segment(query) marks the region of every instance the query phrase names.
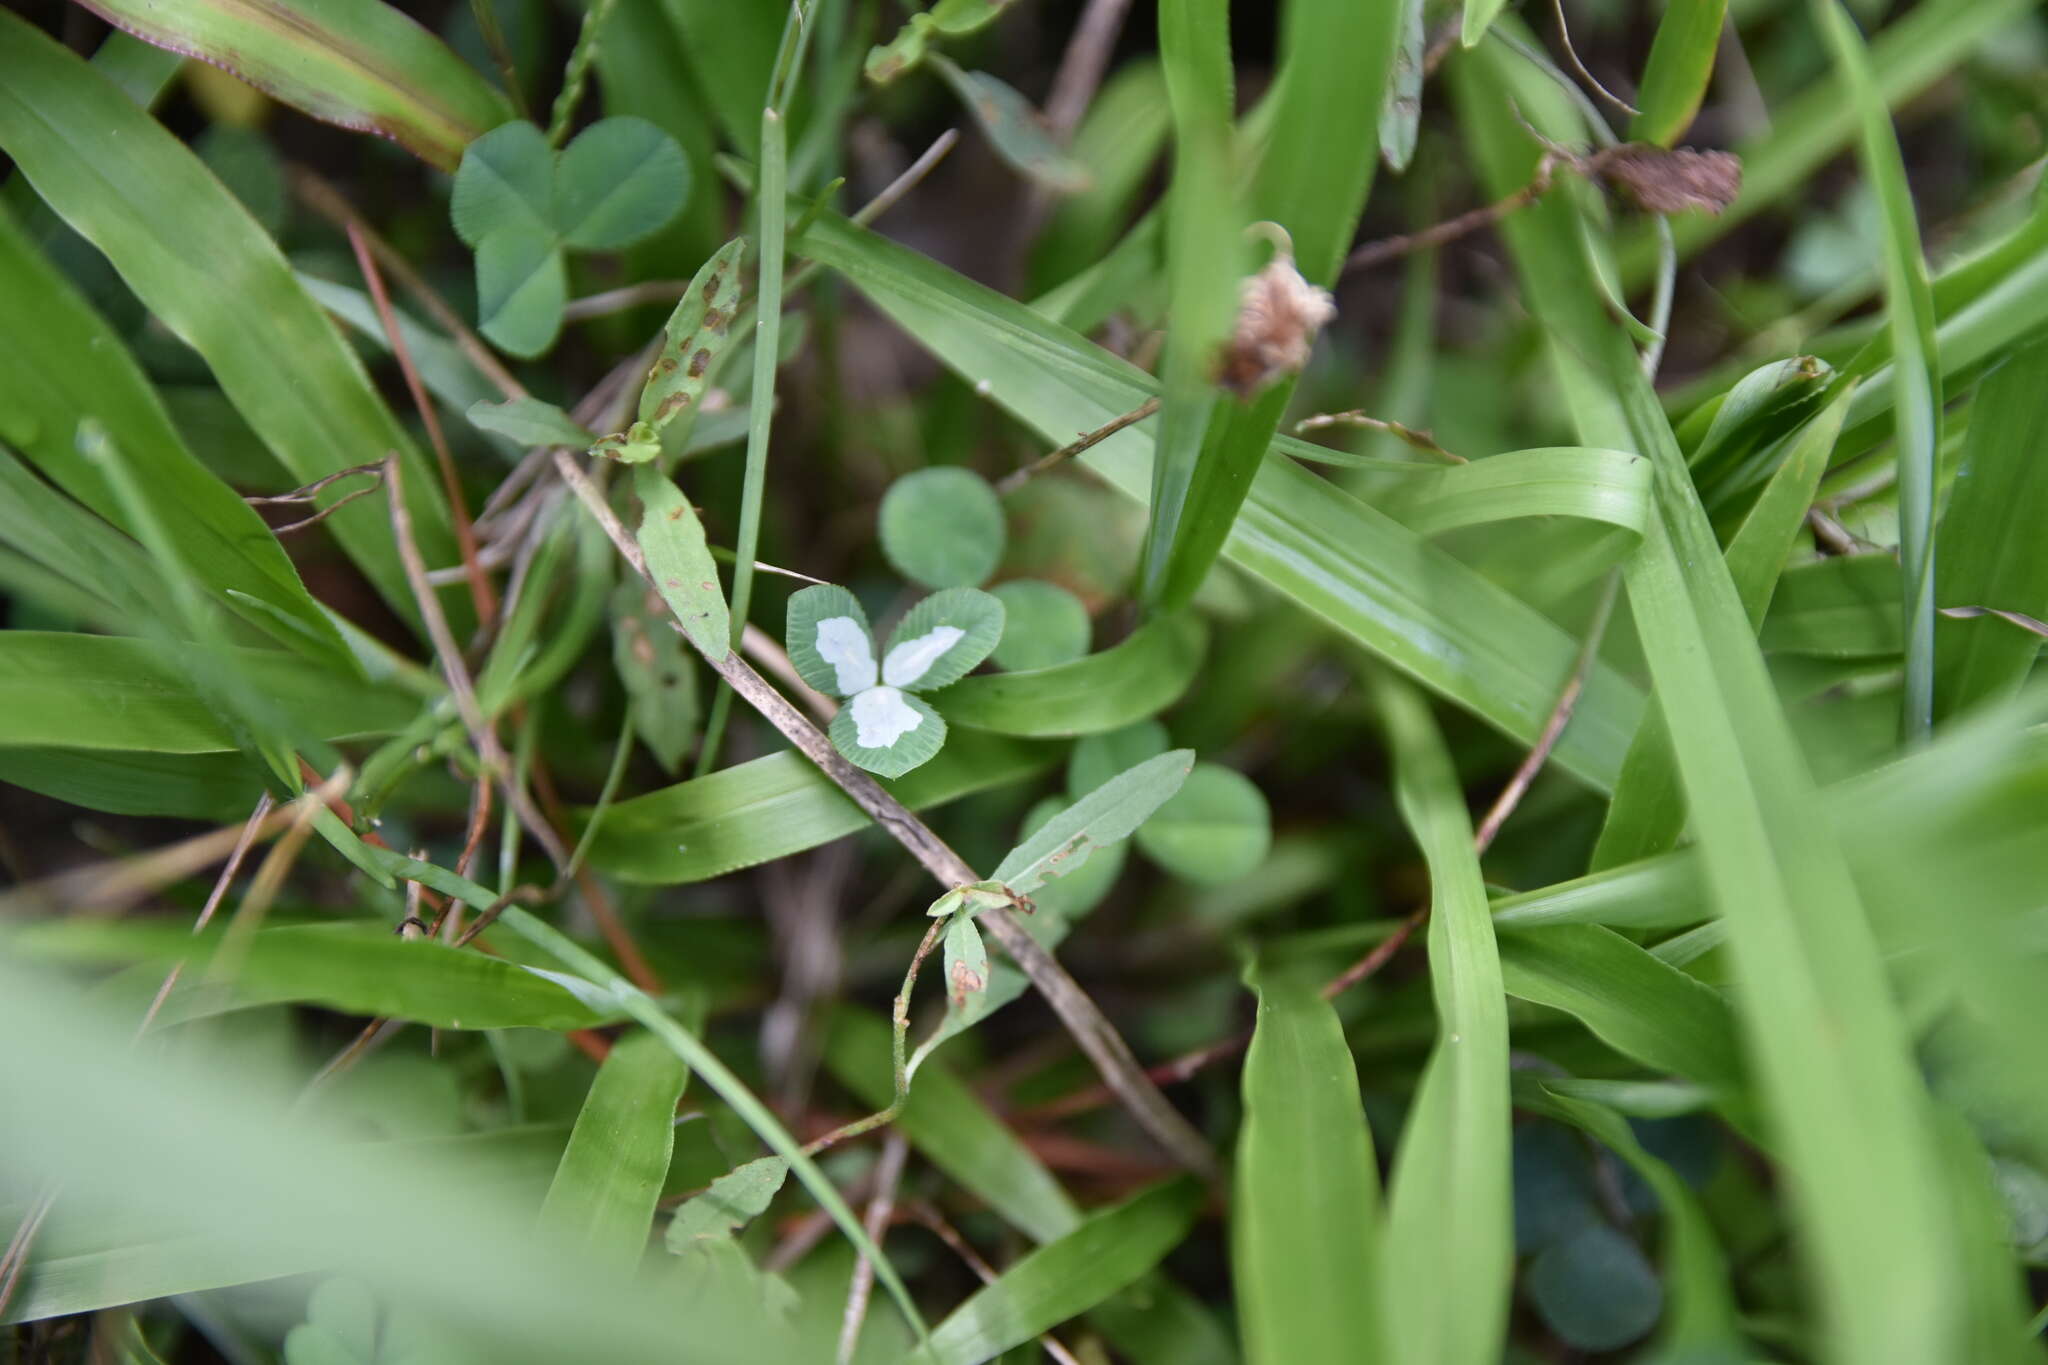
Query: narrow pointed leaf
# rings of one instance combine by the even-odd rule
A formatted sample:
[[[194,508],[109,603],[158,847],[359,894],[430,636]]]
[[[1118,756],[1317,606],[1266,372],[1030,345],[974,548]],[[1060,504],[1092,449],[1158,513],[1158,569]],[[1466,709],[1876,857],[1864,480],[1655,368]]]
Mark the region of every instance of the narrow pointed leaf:
[[[654,584],[693,643],[708,656],[718,660],[730,652],[730,619],[716,569],[694,510],[674,482],[649,463],[634,467],[634,488],[644,511],[635,534]]]
[[[169,6],[138,0],[86,0],[87,6],[119,28],[149,42],[219,66],[287,104],[325,122],[390,138],[441,169],[453,169],[465,145],[506,117],[505,100],[469,66],[402,10],[375,0],[296,0],[287,6],[251,0],[206,0]]]

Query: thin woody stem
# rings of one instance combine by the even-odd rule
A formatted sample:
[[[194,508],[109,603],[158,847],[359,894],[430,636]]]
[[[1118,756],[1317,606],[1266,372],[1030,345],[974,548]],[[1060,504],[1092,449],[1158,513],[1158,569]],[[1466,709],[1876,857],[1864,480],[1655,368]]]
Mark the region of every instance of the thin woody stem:
[[[1083,453],[1126,428],[1146,419],[1159,410],[1161,399],[1154,395],[1136,408],[1080,436],[1074,441],[1013,472],[996,484],[998,496],[1006,496],[1033,478]]]

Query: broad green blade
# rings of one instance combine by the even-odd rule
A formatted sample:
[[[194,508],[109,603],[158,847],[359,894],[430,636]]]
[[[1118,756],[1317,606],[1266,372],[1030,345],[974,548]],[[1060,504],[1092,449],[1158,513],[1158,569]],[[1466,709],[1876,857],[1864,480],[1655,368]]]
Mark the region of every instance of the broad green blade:
[[[185,926],[162,922],[53,921],[25,928],[9,940],[10,949],[26,957],[86,963],[142,962],[158,966],[151,986],[162,980],[161,964],[189,958],[191,963],[159,1015],[159,1027],[236,1008],[302,1002],[349,1014],[406,1020],[444,1029],[534,1028],[560,1030],[594,1027],[621,1017],[617,1007],[596,1008],[557,980],[514,963],[430,941],[406,941],[393,935],[387,923],[356,922],[268,927],[228,950],[222,965],[234,973],[228,982],[213,983],[207,974],[221,936],[194,937]]]
[[[2037,344],[2013,356],[1984,381],[1973,403],[1963,459],[1942,524],[1944,551],[1936,572],[1937,607],[1988,606],[2048,620],[2048,554],[2042,553],[2037,530],[2048,523],[2048,478],[2041,477],[2040,454],[2048,445],[2048,344]],[[1936,711],[1944,719],[2015,694],[2041,647],[2041,640],[2005,621],[1983,618],[1939,620],[1936,633]]]
[[[237,408],[295,478],[306,483],[396,452],[406,461],[405,487],[422,553],[430,567],[456,563],[456,549],[438,480],[377,393],[358,359],[301,287],[275,244],[193,153],[81,60],[12,14],[0,14],[0,143],[46,202],[105,255],[153,315],[200,352]],[[380,498],[354,502],[324,522],[401,617],[416,620],[416,608],[397,557],[386,503]],[[469,626],[467,594],[450,592],[443,602],[458,633]]]
[[[664,883],[700,881],[828,843],[869,825],[870,819],[805,757],[784,751],[613,804],[605,814],[589,848],[590,865],[626,881]],[[954,733],[937,758],[890,784],[890,790],[914,811],[932,808],[972,793],[1020,781],[1048,769],[1059,756],[1059,746],[1021,742],[964,730]]]
[[[1429,865],[1431,885],[1428,951],[1438,1033],[1394,1157],[1377,1287],[1388,1358],[1423,1365],[1456,1365],[1497,1358],[1504,1338],[1513,1268],[1506,1004],[1500,959],[1459,781],[1426,703],[1413,689],[1386,675],[1375,675],[1373,691],[1392,750],[1396,804]]]
[[[1283,457],[1266,459],[1231,533],[1225,556],[1436,691],[1526,742],[1535,742],[1576,662],[1577,644],[1555,624],[1401,526]],[[1049,440],[1062,441],[1135,408],[1151,392],[1143,373],[1026,308],[931,261],[824,214],[796,241],[797,250],[841,272],[935,355]],[[1610,787],[1640,715],[1640,697],[1620,675],[1600,665],[1592,671],[1574,720],[1557,747],[1556,761],[1599,789]],[[1151,441],[1136,427],[1109,438],[1081,459],[1124,492],[1141,499],[1149,486]],[[1284,438],[1275,444],[1283,454],[1301,444]]]
[[[400,9],[372,0],[295,0],[284,6],[253,0],[200,0],[168,6],[137,0],[84,0],[87,6],[119,28],[149,42],[223,68],[283,102],[323,121],[392,139],[443,170],[453,170],[466,143],[509,117],[507,103],[478,73]]]
[[[1565,926],[1500,936],[1499,949],[1505,989],[1512,996],[1568,1012],[1619,1052],[1655,1070],[1676,1073],[1730,1100],[1740,1095],[1744,1082],[1733,1013],[1717,993],[1611,930],[1589,925]]]
[[[1200,618],[1190,612],[1155,619],[1112,648],[1074,661],[1040,669],[979,675],[957,682],[936,698],[936,704],[951,724],[1009,735],[1041,737],[1093,734],[1113,730],[1154,715],[1179,699],[1198,675],[1208,635]]]
[[[1071,1232],[1029,1254],[967,1300],[934,1330],[929,1347],[909,1357],[926,1365],[976,1365],[1025,1342],[1096,1305],[1146,1274],[1187,1235],[1202,1196],[1200,1185],[1184,1177],[1160,1184],[1118,1205],[1090,1216]]]
[[[1553,359],[1583,442],[1639,448],[1655,465],[1657,516],[1626,570],[1631,607],[1667,718],[1713,902],[1727,920],[1752,1065],[1761,1079],[1766,1124],[1779,1135],[1801,1228],[1803,1260],[1828,1325],[1822,1354],[1830,1360],[1960,1361],[1966,1299],[1926,1101],[1848,865],[1824,820],[1675,440],[1627,338],[1608,318],[1586,266],[1576,204],[1554,195],[1504,225],[1531,309],[1549,329]],[[1555,93],[1484,51],[1453,68],[1453,85],[1474,153],[1492,193],[1503,194],[1528,181],[1537,154],[1518,118],[1558,127]]]
[[[1659,22],[1636,101],[1639,112],[1629,126],[1630,139],[1670,147],[1679,140],[1693,121],[1709,83],[1721,38],[1728,0],[1671,0]]]
[[[644,1254],[673,1150],[676,1107],[688,1078],[688,1067],[655,1036],[637,1030],[616,1041],[592,1083],[538,1218],[542,1230],[577,1250],[588,1264],[629,1276]]]
[[[1253,168],[1244,216],[1276,223],[1290,236],[1301,273],[1312,286],[1331,285],[1348,248],[1378,163],[1378,127],[1392,81],[1403,8],[1392,0],[1300,0],[1285,9],[1281,37],[1281,63],[1273,93],[1246,127],[1246,137],[1265,148]],[[1145,591],[1171,609],[1190,603],[1229,539],[1293,390],[1294,376],[1287,374],[1254,398],[1219,397],[1201,438],[1199,462],[1161,580],[1156,581],[1150,556]],[[1162,433],[1161,462],[1171,449]],[[1176,394],[1169,371],[1168,406]],[[1169,269],[1175,255],[1169,239]]]
[[[1751,627],[1760,629],[1832,451],[1854,389],[1852,383],[1831,406],[1806,424],[1729,542],[1724,556]],[[1632,744],[1591,860],[1592,871],[1614,867],[1665,851],[1679,842],[1685,823],[1685,805],[1661,708],[1652,704]]]
[[[417,715],[419,701],[397,690],[364,685],[337,688],[332,674],[294,654],[256,649],[225,651],[144,639],[14,630],[0,633],[0,746],[47,746],[163,753],[215,753],[240,747],[188,676],[193,662],[231,674],[293,725],[322,738],[337,739],[395,733]]]
[[[103,517],[134,534],[103,474],[77,449],[78,424],[84,418],[96,419],[130,457],[135,483],[176,545],[183,564],[211,591],[237,607],[236,594],[257,599],[271,611],[244,611],[253,624],[347,676],[360,676],[360,669],[335,628],[306,590],[286,553],[257,514],[187,450],[157,395],[114,331],[0,211],[0,404],[9,414],[0,430],[50,479]]]
[[[1259,1000],[1256,1024],[1243,1075],[1245,1116],[1237,1147],[1231,1221],[1232,1277],[1246,1357],[1254,1365],[1312,1365],[1377,1358],[1382,1316],[1374,1294],[1379,1193],[1372,1143],[1360,1098],[1355,1065],[1335,1011],[1311,983],[1266,970],[1255,979]]]

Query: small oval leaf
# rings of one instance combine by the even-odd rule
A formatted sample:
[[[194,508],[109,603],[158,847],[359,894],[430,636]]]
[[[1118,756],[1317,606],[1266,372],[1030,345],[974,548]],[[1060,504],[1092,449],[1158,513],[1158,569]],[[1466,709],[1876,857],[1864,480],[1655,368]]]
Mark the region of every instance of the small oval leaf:
[[[1092,628],[1085,605],[1074,594],[1051,582],[1024,578],[999,585],[991,591],[1004,607],[1007,620],[1003,639],[994,650],[995,663],[1007,670],[1029,670],[1071,663],[1088,653]]]
[[[476,250],[479,329],[495,344],[514,355],[530,358],[544,353],[558,336],[566,294],[566,275],[562,256],[551,235],[514,226],[491,233]]]
[[[876,686],[859,693],[837,713],[830,726],[830,736],[841,754],[856,765],[885,778],[896,778],[930,760],[942,747],[947,729],[942,718],[921,697],[884,686]]]
[[[955,466],[921,470],[896,481],[882,500],[879,521],[880,545],[889,563],[906,578],[928,588],[973,587],[987,580],[1002,558],[1005,536],[1002,508],[992,487],[977,474]]]
[[[492,233],[508,227],[522,228],[531,234],[552,235],[554,157],[541,130],[530,122],[505,123],[471,142],[464,151],[454,179],[450,214],[457,234],[467,245],[478,249]]]
[[[1254,872],[1264,860],[1271,843],[1270,809],[1261,791],[1242,774],[1219,765],[1206,763],[1197,765],[1182,787],[1136,834],[1141,848],[1165,869],[1189,881],[1211,886],[1226,883]]]

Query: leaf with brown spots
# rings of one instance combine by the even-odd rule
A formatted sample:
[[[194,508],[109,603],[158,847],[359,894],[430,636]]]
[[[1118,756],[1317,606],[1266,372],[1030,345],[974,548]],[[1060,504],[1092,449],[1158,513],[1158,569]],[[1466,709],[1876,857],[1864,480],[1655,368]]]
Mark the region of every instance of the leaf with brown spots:
[[[645,510],[635,535],[657,589],[693,643],[711,658],[722,658],[730,651],[730,614],[700,522],[677,486],[652,463],[634,465],[634,489]]]
[[[730,323],[740,296],[741,265],[746,249],[745,238],[735,238],[712,255],[698,272],[665,326],[665,342],[641,395],[638,416],[658,431],[685,414],[693,416],[708,382],[713,360],[727,345]]]

